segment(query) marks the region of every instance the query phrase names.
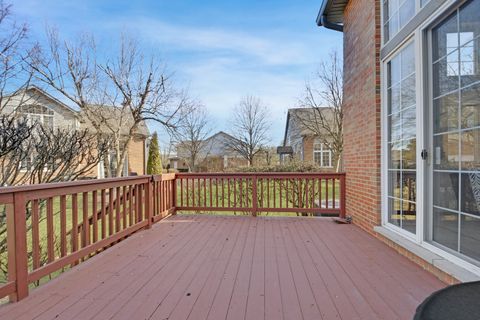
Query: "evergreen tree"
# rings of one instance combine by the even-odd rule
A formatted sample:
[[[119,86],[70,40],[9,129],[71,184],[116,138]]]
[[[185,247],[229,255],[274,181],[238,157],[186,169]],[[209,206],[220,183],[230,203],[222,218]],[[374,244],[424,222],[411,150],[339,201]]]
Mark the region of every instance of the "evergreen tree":
[[[147,166],[147,174],[161,174],[162,172],[162,163],[160,154],[159,149],[158,137],[156,131],[153,135],[150,145]]]

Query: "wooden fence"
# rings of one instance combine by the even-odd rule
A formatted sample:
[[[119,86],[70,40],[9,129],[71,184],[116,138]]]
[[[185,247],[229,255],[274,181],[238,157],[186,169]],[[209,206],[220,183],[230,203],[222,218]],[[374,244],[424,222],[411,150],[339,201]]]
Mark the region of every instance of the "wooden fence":
[[[0,286],[0,298],[9,296],[11,301],[20,300],[28,296],[29,287],[51,277],[101,251],[141,229],[150,228],[152,224],[177,211],[232,211],[256,215],[263,212],[293,212],[299,214],[332,214],[345,217],[345,174],[283,173],[246,173],[218,174],[202,173],[198,174],[169,174],[82,181],[0,188],[0,205],[5,216],[0,218],[0,230],[5,229],[0,240],[2,266],[7,269],[7,277]]]

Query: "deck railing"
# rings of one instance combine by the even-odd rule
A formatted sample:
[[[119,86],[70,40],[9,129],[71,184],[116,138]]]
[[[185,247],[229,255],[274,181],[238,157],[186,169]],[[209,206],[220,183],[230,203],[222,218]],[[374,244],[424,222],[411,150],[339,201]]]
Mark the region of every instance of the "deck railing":
[[[149,228],[152,224],[177,211],[230,211],[255,215],[260,213],[291,212],[298,214],[333,214],[345,217],[345,174],[283,173],[268,173],[186,174],[182,173],[82,181],[0,188],[0,267],[8,277],[0,280],[0,299],[9,295],[11,301],[21,300],[27,296],[30,287],[50,278],[60,272],[83,261],[141,229]]]
[[[228,211],[250,213],[255,216],[259,213],[271,213],[290,212],[300,214],[330,214],[344,216],[345,208],[345,201],[344,174],[287,173],[182,173],[176,175],[177,201],[175,209],[185,211]]]

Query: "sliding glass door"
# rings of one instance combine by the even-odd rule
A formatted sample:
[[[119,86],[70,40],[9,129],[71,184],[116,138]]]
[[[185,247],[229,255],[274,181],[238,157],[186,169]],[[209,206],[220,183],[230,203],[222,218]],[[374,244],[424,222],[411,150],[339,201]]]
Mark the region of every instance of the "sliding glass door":
[[[430,60],[431,66],[431,126],[430,136],[432,154],[429,163],[431,188],[429,233],[431,241],[450,252],[480,262],[480,0],[471,0],[460,7],[430,30],[431,40]]]
[[[417,184],[416,155],[416,109],[416,83],[414,42],[411,41],[387,62],[387,96],[388,164],[388,192],[387,196],[388,210],[388,222],[412,234],[416,233],[416,189]]]

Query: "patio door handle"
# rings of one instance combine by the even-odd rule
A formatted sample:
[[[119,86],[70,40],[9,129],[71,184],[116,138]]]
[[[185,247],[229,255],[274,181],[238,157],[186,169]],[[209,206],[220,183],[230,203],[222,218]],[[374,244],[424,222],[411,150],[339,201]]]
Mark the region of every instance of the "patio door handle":
[[[422,149],[421,153],[421,157],[423,160],[427,160],[428,156],[428,151],[426,149]]]

